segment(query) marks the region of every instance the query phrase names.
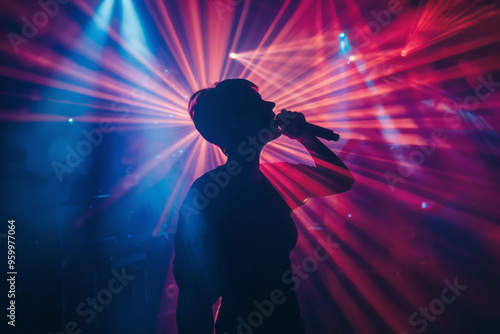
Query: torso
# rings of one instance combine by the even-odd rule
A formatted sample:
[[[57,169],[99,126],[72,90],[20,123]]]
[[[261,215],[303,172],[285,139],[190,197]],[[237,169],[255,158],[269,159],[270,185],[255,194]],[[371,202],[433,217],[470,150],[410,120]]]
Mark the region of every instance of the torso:
[[[252,183],[237,176],[232,177],[227,187],[222,188],[219,194],[211,200],[206,209],[208,218],[207,227],[217,246],[218,267],[217,284],[222,299],[217,326],[223,333],[236,325],[236,317],[241,315],[244,319],[255,307],[251,302],[268,299],[271,291],[275,289],[283,290],[288,296],[290,305],[281,307],[281,310],[293,310],[284,312],[283,318],[296,319],[301,323],[300,314],[296,305],[295,295],[286,284],[282,283],[282,277],[290,268],[289,254],[297,242],[297,230],[290,215],[291,209],[261,172],[261,182]],[[201,187],[214,180],[207,173],[197,180],[197,186]],[[212,172],[219,172],[224,167],[220,166]]]

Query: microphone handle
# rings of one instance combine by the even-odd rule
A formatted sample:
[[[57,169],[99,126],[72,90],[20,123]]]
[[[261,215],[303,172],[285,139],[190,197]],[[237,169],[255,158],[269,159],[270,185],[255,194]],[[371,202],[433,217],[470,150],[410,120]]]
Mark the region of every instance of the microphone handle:
[[[305,122],[307,123],[300,123],[298,124],[298,128],[303,131],[313,135],[327,140],[334,141],[338,141],[340,137],[340,135],[331,130],[309,123]]]

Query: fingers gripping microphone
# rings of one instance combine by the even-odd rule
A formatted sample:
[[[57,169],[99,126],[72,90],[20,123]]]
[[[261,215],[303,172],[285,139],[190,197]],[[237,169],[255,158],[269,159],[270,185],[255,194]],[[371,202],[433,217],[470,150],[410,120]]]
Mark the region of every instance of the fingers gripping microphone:
[[[303,123],[298,123],[297,128],[302,131],[314,136],[322,138],[326,140],[333,141],[339,141],[340,135],[329,129],[325,128],[306,122],[301,122]],[[278,115],[275,121],[275,125],[279,127],[284,124]]]

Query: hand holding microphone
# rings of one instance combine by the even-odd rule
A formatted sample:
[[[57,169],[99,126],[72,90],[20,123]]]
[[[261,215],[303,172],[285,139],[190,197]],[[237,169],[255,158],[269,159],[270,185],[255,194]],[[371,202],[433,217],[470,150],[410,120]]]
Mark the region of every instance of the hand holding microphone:
[[[281,113],[277,115],[275,121],[275,125],[281,129],[283,134],[292,139],[296,139],[306,134],[322,138],[328,140],[334,141],[338,141],[340,136],[336,133],[331,130],[312,124],[307,122],[304,115],[298,112],[292,112],[285,109],[282,109]]]

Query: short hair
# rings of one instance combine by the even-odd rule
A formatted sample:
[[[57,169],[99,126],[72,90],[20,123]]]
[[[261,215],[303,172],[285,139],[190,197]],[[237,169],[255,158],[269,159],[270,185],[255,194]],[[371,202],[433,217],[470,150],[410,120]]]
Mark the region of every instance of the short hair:
[[[247,92],[249,88],[258,91],[258,87],[253,83],[245,79],[228,79],[220,82],[215,83],[213,87],[202,89],[194,93],[190,98],[188,107],[190,116],[192,119],[196,128],[205,140],[216,145],[221,148],[222,152],[227,156],[227,151],[234,143],[234,135],[226,122],[226,117],[231,113],[238,113],[244,110],[246,106],[244,92]]]

